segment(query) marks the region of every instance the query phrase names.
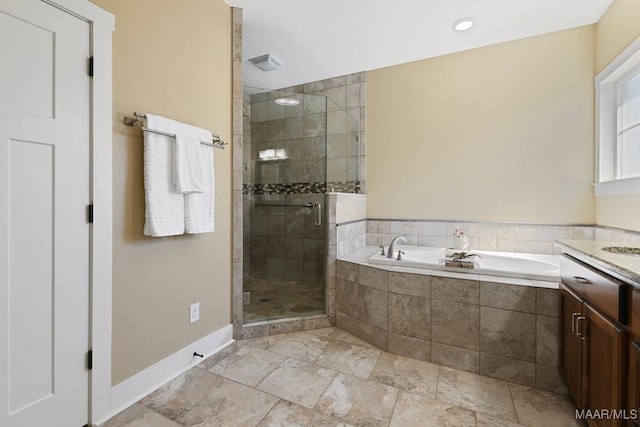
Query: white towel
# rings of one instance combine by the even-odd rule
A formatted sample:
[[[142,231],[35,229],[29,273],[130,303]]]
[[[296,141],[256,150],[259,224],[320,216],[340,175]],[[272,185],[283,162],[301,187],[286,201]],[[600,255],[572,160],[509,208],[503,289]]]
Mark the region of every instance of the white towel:
[[[148,236],[158,237],[184,234],[185,227],[184,216],[184,195],[177,192],[173,181],[174,149],[174,138],[151,132],[144,132],[144,176],[145,198],[145,221],[143,233]],[[183,125],[177,122],[158,116],[146,114],[146,127],[152,129],[174,134],[180,130]]]
[[[182,125],[181,129],[176,131],[175,152],[174,160],[175,164],[174,171],[176,188],[178,193],[201,193],[205,187],[204,181],[206,172],[207,163],[201,149],[201,141],[208,142],[212,141],[212,135],[210,131],[193,126],[187,125]]]
[[[201,193],[190,193],[184,194],[185,204],[185,227],[186,233],[193,234],[209,232],[214,231],[215,182],[214,165],[214,148],[208,145],[200,144],[200,156],[203,166],[203,187]],[[209,131],[207,136],[201,136],[204,141],[211,141],[211,134]]]

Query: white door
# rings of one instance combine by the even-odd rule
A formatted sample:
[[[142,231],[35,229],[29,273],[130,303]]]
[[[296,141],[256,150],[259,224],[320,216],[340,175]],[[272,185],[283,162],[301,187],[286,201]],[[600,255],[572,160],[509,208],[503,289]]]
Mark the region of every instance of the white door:
[[[40,0],[0,0],[0,427],[46,426],[51,427],[81,427],[88,422],[88,393],[89,377],[86,360],[89,340],[89,311],[90,227],[87,220],[87,206],[90,202],[90,109],[90,78],[88,74],[88,59],[90,55],[90,24]]]

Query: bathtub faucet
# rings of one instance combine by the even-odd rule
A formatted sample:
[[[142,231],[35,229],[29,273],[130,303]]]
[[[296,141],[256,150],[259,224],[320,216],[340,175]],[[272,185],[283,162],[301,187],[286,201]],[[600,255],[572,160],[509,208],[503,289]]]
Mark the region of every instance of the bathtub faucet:
[[[407,242],[406,238],[400,235],[398,235],[394,237],[389,245],[388,251],[386,256],[388,257],[386,258],[392,258],[394,257],[395,247],[397,241]]]

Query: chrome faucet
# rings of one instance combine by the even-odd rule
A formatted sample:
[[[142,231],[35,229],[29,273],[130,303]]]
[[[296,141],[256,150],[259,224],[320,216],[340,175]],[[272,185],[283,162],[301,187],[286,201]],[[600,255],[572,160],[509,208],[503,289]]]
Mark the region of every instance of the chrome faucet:
[[[389,245],[386,257],[388,258],[392,258],[394,257],[394,253],[395,245],[397,241],[407,242],[406,238],[400,235],[398,235],[394,237]]]

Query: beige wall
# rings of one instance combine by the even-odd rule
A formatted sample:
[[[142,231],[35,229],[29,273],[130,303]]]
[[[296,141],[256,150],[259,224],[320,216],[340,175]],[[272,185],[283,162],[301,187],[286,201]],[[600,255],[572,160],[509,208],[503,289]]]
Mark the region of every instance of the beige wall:
[[[587,26],[368,72],[368,145],[367,149],[368,191],[367,217],[372,218],[396,218],[519,221],[546,223],[594,223],[593,175],[594,129],[593,117],[594,99],[593,83],[595,26]]]
[[[596,26],[596,73],[602,70],[632,42],[640,36],[640,0],[615,0]],[[596,198],[596,221],[598,225],[608,226],[640,231],[640,195],[633,195],[629,196],[609,196]]]
[[[640,35],[640,1],[636,0],[615,0],[606,12],[601,18],[596,27],[596,73],[600,72],[607,65],[616,57],[632,42]]]
[[[93,0],[97,4],[115,14],[116,20],[114,39],[114,63],[113,230],[113,335],[112,384],[116,384],[204,336],[231,322],[231,225],[231,149],[215,150],[216,202],[216,232],[165,238],[143,237],[144,208],[142,143],[141,130],[122,125],[123,115],[131,115],[133,111],[155,113],[212,130],[227,141],[231,141],[231,9],[221,0],[190,0],[188,8],[181,2],[166,0]],[[200,321],[189,325],[189,304],[200,302]]]

